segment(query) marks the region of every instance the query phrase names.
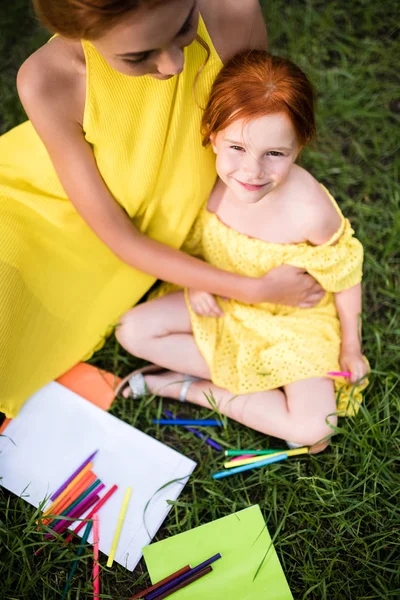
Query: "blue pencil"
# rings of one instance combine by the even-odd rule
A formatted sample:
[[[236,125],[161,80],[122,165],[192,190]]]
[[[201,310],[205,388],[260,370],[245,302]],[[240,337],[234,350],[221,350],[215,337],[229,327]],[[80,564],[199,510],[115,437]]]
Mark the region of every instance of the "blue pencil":
[[[222,447],[220,445],[205,434],[191,427],[185,426],[185,430],[186,429],[195,435],[199,438],[203,440],[209,445],[215,449],[219,451],[222,451]],[[167,410],[163,410],[164,414],[170,419],[174,419],[174,415],[169,411]]]
[[[166,425],[170,425],[193,426],[223,426],[222,421],[215,420],[209,419],[201,420],[179,419],[153,419],[153,424]]]
[[[288,458],[288,454],[283,454],[276,456],[271,456],[258,462],[240,466],[235,468],[227,469],[227,470],[215,473],[211,476],[215,479],[218,479],[249,470],[253,468],[257,468],[265,466]]]

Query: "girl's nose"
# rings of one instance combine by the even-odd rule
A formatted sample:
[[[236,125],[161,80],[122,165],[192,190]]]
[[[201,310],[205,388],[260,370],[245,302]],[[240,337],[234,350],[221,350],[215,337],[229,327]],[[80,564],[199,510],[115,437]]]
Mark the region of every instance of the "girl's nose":
[[[253,157],[247,152],[244,162],[242,166],[244,172],[253,177],[263,177],[265,173],[263,166],[260,161]]]
[[[182,49],[178,46],[172,46],[162,52],[159,58],[157,66],[158,72],[163,75],[176,75],[182,72],[184,63],[184,54]]]

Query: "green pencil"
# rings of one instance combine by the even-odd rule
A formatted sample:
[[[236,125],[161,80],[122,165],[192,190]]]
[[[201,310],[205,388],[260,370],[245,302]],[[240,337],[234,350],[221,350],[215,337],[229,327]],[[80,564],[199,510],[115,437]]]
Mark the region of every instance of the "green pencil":
[[[226,456],[239,456],[247,454],[260,455],[266,455],[273,454],[279,452],[284,452],[284,450],[274,450],[270,449],[266,450],[248,450],[244,449],[246,450],[226,450],[225,453]]]
[[[61,514],[54,517],[54,522],[51,527],[56,526],[57,522],[58,522],[68,516],[71,511],[83,500],[102,482],[98,479],[89,487],[75,500],[69,505],[65,508]]]
[[[63,592],[61,600],[65,600],[67,596],[70,585],[76,569],[79,561],[79,557],[80,557],[83,551],[84,547],[88,540],[88,539],[93,523],[91,519],[87,524],[82,538],[78,548],[76,558],[73,563],[65,586]]]

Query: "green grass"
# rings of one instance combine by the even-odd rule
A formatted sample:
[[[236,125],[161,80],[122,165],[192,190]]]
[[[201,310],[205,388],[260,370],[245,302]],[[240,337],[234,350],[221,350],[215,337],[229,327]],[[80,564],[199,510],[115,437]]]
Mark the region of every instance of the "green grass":
[[[400,16],[394,0],[375,2],[371,0],[296,0],[276,0],[264,3],[272,51],[291,57],[306,70],[317,87],[319,139],[302,157],[303,164],[331,190],[350,219],[365,248],[364,308],[364,342],[374,372],[358,417],[340,420],[337,434],[327,451],[315,457],[303,457],[219,482],[211,480],[210,473],[219,469],[220,460],[215,452],[184,431],[167,432],[152,425],[152,419],[160,413],[163,404],[173,407],[173,402],[148,399],[139,403],[124,399],[113,408],[113,414],[165,442],[197,461],[198,466],[155,539],[173,535],[259,502],[295,600],[394,599],[400,597],[399,558],[400,524],[398,502],[399,474],[396,464],[399,454],[399,345],[400,229],[398,139],[400,105],[398,71],[399,31],[394,27]],[[53,541],[37,559],[32,555],[43,537],[34,527],[37,510],[6,492],[0,490],[0,597],[5,600],[57,599],[66,579],[74,550]],[[6,17],[0,15],[0,57],[1,131],[5,131],[25,118],[15,91],[15,71],[24,58],[49,36],[36,28],[27,11],[27,0],[15,0]],[[103,598],[124,599],[149,582],[143,561],[133,574],[118,566],[106,570],[104,556],[102,572]],[[124,375],[135,365],[135,359],[124,354],[113,338],[90,362]],[[219,436],[224,447],[258,447],[277,443],[232,422]],[[83,600],[91,597],[89,550],[82,558],[69,598]],[[208,412],[185,406],[182,415],[205,416]]]

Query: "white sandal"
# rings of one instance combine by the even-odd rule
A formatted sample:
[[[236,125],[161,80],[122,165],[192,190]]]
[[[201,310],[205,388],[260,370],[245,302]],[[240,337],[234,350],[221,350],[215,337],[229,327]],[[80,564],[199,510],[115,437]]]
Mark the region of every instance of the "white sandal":
[[[121,380],[115,391],[115,397],[129,387],[129,393],[127,397],[132,397],[136,399],[149,395],[145,380],[144,375],[154,373],[158,373],[167,370],[156,365],[147,365],[147,366],[137,369]],[[183,382],[179,398],[180,402],[185,402],[188,390],[193,382],[200,380],[200,378],[194,376],[183,374]]]

